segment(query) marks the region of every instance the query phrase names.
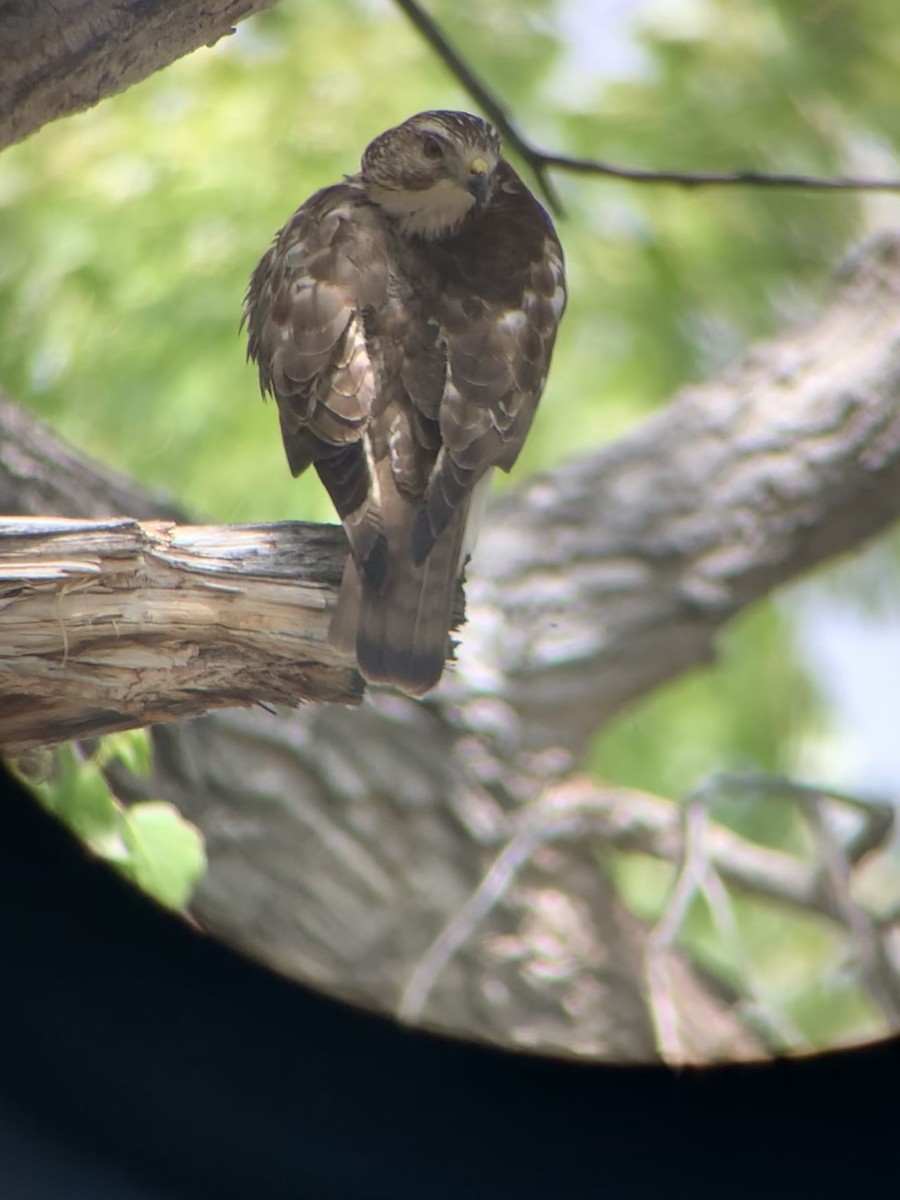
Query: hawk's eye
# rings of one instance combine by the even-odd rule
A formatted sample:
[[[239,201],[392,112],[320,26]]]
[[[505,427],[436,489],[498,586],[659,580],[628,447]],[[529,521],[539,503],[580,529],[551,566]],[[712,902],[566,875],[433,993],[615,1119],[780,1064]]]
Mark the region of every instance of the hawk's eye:
[[[423,152],[425,157],[430,160],[436,161],[444,157],[444,153],[443,146],[437,138],[431,137],[426,137],[423,144]]]

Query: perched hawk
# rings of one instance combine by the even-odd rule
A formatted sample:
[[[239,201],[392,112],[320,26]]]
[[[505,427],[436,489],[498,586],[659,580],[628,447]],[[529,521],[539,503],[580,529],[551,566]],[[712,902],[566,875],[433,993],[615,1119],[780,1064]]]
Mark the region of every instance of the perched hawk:
[[[261,388],[276,398],[287,459],[295,477],[313,463],[344,525],[351,549],[330,634],[333,642],[353,651],[364,676],[420,695],[436,684],[442,674],[457,582],[474,540],[474,527],[495,465],[508,472],[519,454],[543,389],[566,296],[562,251],[549,217],[501,154],[500,138],[489,124],[468,112],[422,112],[376,138],[364,152],[359,173],[316,193],[295,212],[255,269],[245,299],[249,357],[258,364]]]

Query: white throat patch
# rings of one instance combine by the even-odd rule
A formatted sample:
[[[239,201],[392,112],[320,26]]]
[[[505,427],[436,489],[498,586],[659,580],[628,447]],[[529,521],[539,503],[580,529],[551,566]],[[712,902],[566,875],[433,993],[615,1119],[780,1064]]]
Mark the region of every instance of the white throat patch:
[[[370,184],[366,188],[369,197],[389,214],[398,219],[403,234],[416,235],[429,240],[449,235],[457,228],[475,203],[474,197],[452,180],[441,181],[430,188],[421,190],[393,190]]]

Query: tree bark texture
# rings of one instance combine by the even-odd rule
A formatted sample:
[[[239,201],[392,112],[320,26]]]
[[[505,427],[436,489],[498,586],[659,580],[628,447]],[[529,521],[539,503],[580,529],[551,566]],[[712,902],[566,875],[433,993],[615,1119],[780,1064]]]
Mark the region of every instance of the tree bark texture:
[[[833,301],[809,327],[757,346],[720,377],[682,392],[663,412],[608,448],[570,461],[563,469],[529,480],[502,499],[479,546],[468,595],[470,627],[460,658],[464,695],[477,692],[482,679],[490,693],[507,701],[519,724],[521,745],[563,746],[578,755],[588,737],[626,704],[687,668],[714,658],[716,634],[724,623],[763,594],[885,529],[900,512],[900,240],[882,236],[845,267]],[[502,606],[503,622],[490,618]]]
[[[340,584],[346,545],[338,528],[315,526],[204,527],[129,520],[86,521],[48,519],[0,520],[0,742],[13,755],[58,741],[195,715],[211,708],[257,704],[296,704],[303,700],[358,703],[363,688],[354,664],[335,653],[328,640],[329,622]]]
[[[616,444],[516,487],[493,507],[471,575],[468,624],[459,666],[425,703],[386,693],[370,696],[355,710],[324,704],[281,714],[230,711],[156,728],[152,781],[118,779],[126,794],[169,798],[205,831],[212,866],[193,907],[203,925],[272,966],[364,1004],[474,1036],[548,1050],[623,1060],[740,1057],[764,1052],[731,1003],[623,907],[602,863],[610,843],[676,859],[684,845],[676,810],[662,802],[611,794],[571,774],[585,738],[623,703],[712,654],[715,632],[728,617],[775,585],[887,526],[900,510],[900,242],[887,239],[870,246],[844,273],[839,294],[817,323],[755,350],[717,381],[686,391],[657,417]],[[75,459],[34,423],[21,456],[9,449],[22,441],[0,409],[6,433],[3,483],[30,508],[99,517],[121,512],[122,486],[105,504],[103,483],[85,460],[78,470],[91,510],[74,513],[52,484],[54,458]],[[820,905],[818,877],[754,847],[710,843],[731,883],[793,903]],[[154,499],[134,488],[131,510],[153,509]],[[582,818],[556,819],[577,794]],[[524,847],[513,870],[500,871],[514,847]]]
[[[0,4],[0,148],[20,140],[56,118],[87,109],[105,97],[124,90],[198,47],[214,45],[219,39],[234,32],[235,23],[270,5],[270,0],[165,0],[161,3],[132,0],[111,4],[104,0],[56,0],[52,3],[25,2]]]

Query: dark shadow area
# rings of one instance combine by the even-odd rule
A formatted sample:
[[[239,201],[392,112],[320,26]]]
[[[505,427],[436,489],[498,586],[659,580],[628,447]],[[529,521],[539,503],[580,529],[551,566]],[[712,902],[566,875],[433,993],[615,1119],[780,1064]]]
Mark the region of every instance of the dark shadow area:
[[[295,986],[221,946],[156,907],[89,855],[8,778],[0,847],[0,1192],[4,1200],[168,1200],[178,1197],[424,1200],[662,1194],[720,1189],[725,1195],[825,1195],[857,1186],[896,1154],[889,1103],[900,1069],[900,1043],[765,1066],[674,1072],[667,1069],[597,1067],[511,1054],[413,1032]]]

